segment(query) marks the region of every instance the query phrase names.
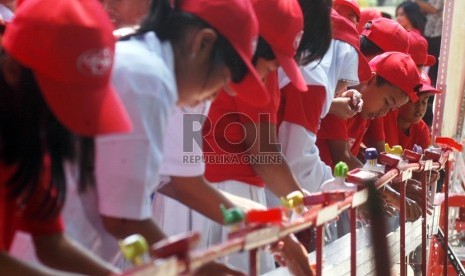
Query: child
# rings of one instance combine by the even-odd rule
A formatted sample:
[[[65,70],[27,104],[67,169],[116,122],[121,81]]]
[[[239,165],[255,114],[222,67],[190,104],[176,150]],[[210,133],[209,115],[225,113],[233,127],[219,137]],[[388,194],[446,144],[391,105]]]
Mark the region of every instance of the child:
[[[422,82],[426,89],[431,88],[428,76],[423,71],[424,67],[433,65],[435,63],[435,59],[433,56],[429,55],[427,51],[428,47],[426,39],[416,32],[409,32],[409,54],[412,58],[421,74]],[[392,145],[396,145],[395,142],[398,142],[396,131],[391,131],[390,127],[396,125],[398,111],[394,111],[389,113],[383,118],[381,126],[383,126],[383,128],[379,130],[373,128],[371,132],[368,132],[364,140],[365,144],[370,147],[376,147],[382,151],[386,142]],[[413,145],[412,143],[412,147],[408,147],[408,149],[412,149]]]
[[[327,164],[331,166],[339,161],[343,161],[347,163],[350,169],[358,168],[362,167],[362,163],[356,157],[362,141],[371,120],[377,117],[383,117],[389,110],[397,108],[405,104],[410,99],[413,103],[418,100],[416,93],[421,91],[420,75],[411,57],[405,54],[398,52],[387,52],[369,61],[374,75],[367,84],[360,87],[359,88],[364,103],[362,111],[354,117],[345,121],[329,115],[322,121],[321,128],[318,134],[317,143],[320,153],[321,159]],[[414,216],[418,216],[418,212],[419,206],[411,200],[407,202],[408,214]]]
[[[279,9],[289,8],[295,18],[285,20],[288,24],[283,24],[273,11],[263,1],[261,9],[268,10],[274,15],[275,20],[263,26],[263,35],[259,41],[256,57],[257,67],[269,88],[271,102],[265,106],[258,108],[225,94],[220,94],[212,105],[206,122],[203,129],[204,135],[204,154],[207,160],[206,169],[206,176],[218,189],[265,204],[265,186],[278,196],[285,196],[289,193],[301,189],[283,157],[277,144],[276,130],[277,114],[279,103],[279,91],[277,85],[277,77],[274,71],[278,65],[282,65],[285,72],[300,91],[307,89],[296,63],[282,59],[294,54],[298,46],[297,57],[304,57],[308,48],[301,51],[301,45],[321,45],[321,40],[310,40],[315,32],[319,33],[321,29],[301,34],[302,18],[302,10],[305,15],[326,9],[328,17],[330,9],[321,1],[300,1],[301,7],[295,1],[274,1],[273,4],[279,4]],[[209,243],[214,244],[226,238],[227,230],[216,224],[205,223],[205,230],[201,232],[210,234]],[[229,262],[237,267],[248,268],[248,256],[239,256],[235,255],[229,257]],[[262,262],[262,271],[267,271],[274,268],[274,262],[269,257]],[[311,26],[313,17],[305,17],[304,27]],[[240,88],[245,91],[253,91],[250,87],[244,85]],[[327,50],[319,48],[318,54],[322,54]],[[320,9],[310,9],[309,6],[316,6]],[[299,47],[299,37],[303,39]],[[326,16],[323,12],[317,16]],[[320,25],[326,21],[319,21]]]
[[[334,0],[333,3],[333,9],[339,14],[347,19],[354,24],[355,27],[357,28],[361,15],[360,8],[358,2],[355,0]]]
[[[321,119],[325,117],[328,112],[335,93],[336,83],[341,80],[352,86],[367,80],[371,77],[371,70],[366,59],[359,51],[359,37],[357,31],[349,21],[332,11],[331,17],[333,33],[333,41],[332,46],[321,62],[323,64],[328,55],[334,62],[326,69],[331,71],[331,80],[325,79],[330,73],[320,72],[318,68],[324,68],[313,63],[301,68],[303,74],[307,81],[310,93],[299,93],[291,83],[287,84],[281,89],[282,95],[282,102],[281,107],[283,115],[283,120],[279,126],[279,142],[292,170],[303,187],[310,192],[315,192],[319,190],[319,185],[332,177],[332,169],[326,166],[320,159],[318,149],[315,144],[317,134]],[[286,81],[280,80],[282,86]]]
[[[418,95],[419,100],[415,103],[409,102],[395,111],[385,118],[384,122],[386,142],[391,145],[401,145],[403,149],[408,149],[412,150],[415,144],[425,149],[431,145],[431,136],[429,128],[422,119],[425,114],[429,96],[441,93],[440,91],[430,86],[426,81],[422,81],[423,87],[421,91]]]
[[[189,130],[192,134],[197,127],[194,123],[201,125],[209,109],[210,104],[206,103],[193,107],[177,108],[169,123],[164,151],[164,163],[161,168],[162,179],[166,184],[159,190],[171,197],[182,202],[218,223],[223,224],[223,218],[219,207],[221,203],[227,208],[235,206],[216,189],[203,178],[205,167],[202,157],[201,141],[201,136],[188,136]],[[276,24],[282,24],[287,21],[296,26],[290,35],[297,36],[301,34],[303,22],[298,23],[303,20],[300,10],[292,9],[292,7],[298,7],[297,1],[293,0],[289,1],[277,0],[273,5],[269,6],[269,0],[252,0],[257,18],[260,24],[260,36],[268,38],[272,46],[283,48],[287,47],[293,49],[291,43],[284,45],[280,40],[275,40]],[[195,219],[186,207],[156,192],[153,209],[156,219],[167,233],[173,234],[202,229],[202,224],[192,225],[203,218]],[[296,83],[302,82],[301,76],[295,76],[294,70],[288,64],[296,64],[293,58],[295,50],[290,51],[286,50],[282,52],[279,63],[286,64],[286,71],[293,76]],[[249,206],[265,208],[264,206],[249,200]],[[175,211],[178,215],[178,219],[174,221],[170,215]],[[278,17],[282,20],[278,22],[274,19]],[[201,134],[201,127],[196,133]],[[259,51],[262,45],[259,41]],[[205,198],[210,198],[206,202]],[[188,143],[189,147],[184,146]],[[180,214],[188,214],[183,216]]]
[[[396,51],[408,54],[409,48],[409,34],[400,24],[390,19],[384,18],[379,18],[367,23],[362,33],[361,42],[361,50],[369,61],[375,56],[390,51]],[[364,143],[376,148],[380,152],[384,152],[384,142],[372,144],[366,140],[369,139],[374,139],[374,141],[384,141],[384,130],[383,121],[380,117],[372,121],[367,132],[368,135],[364,138]]]
[[[176,1],[162,0],[152,2],[151,9],[135,35],[128,37],[117,43],[115,67],[113,81],[134,123],[134,129],[132,133],[124,135],[109,135],[97,140],[96,165],[96,174],[98,198],[98,206],[85,206],[99,211],[104,228],[115,238],[120,239],[134,233],[141,233],[150,245],[166,237],[152,218],[151,195],[160,181],[160,169],[163,158],[164,137],[169,118],[174,110],[176,104],[181,106],[196,105],[213,96],[222,87],[241,82],[246,76],[255,93],[248,96],[238,93],[243,99],[265,98],[266,92],[251,61],[258,31],[258,25],[250,2],[237,0],[232,1],[226,0],[195,0]],[[230,273],[230,269],[216,273]]]
[[[109,82],[113,60],[114,39],[110,20],[98,1],[56,0],[28,0],[21,4],[13,20],[8,26],[2,41],[3,47],[1,54],[2,67],[0,97],[0,263],[2,273],[8,275],[64,275],[64,272],[52,272],[39,269],[10,257],[6,252],[16,232],[21,230],[32,234],[36,253],[42,263],[57,269],[95,275],[107,275],[117,271],[74,243],[63,234],[63,225],[60,214],[65,198],[66,184],[64,162],[74,164],[78,169],[80,182],[86,182],[94,172],[89,167],[93,160],[93,135],[130,131],[130,120],[116,93]],[[76,37],[80,38],[77,44]]]

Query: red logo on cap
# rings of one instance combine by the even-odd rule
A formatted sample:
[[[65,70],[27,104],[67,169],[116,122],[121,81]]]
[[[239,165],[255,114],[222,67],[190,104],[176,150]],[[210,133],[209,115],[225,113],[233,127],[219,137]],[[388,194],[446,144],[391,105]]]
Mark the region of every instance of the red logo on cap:
[[[113,51],[109,48],[103,48],[105,49],[89,50],[80,55],[77,62],[77,66],[79,71],[84,74],[94,76],[101,76],[107,74],[110,70],[112,66],[113,58]]]

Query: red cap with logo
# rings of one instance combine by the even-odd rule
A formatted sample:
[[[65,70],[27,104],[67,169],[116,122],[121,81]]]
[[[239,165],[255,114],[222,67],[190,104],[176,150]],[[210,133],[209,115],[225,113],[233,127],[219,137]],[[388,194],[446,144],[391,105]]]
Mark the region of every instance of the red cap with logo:
[[[280,65],[295,87],[301,91],[307,91],[307,86],[298,65],[294,59],[295,53],[299,46],[303,33],[303,25],[304,21],[302,12],[299,4],[297,0],[254,0],[252,1],[259,24],[259,32],[261,36],[271,47]]]
[[[358,20],[360,20],[361,16],[361,13],[359,5],[357,1],[355,0],[334,0],[333,3],[333,7],[337,6],[335,5],[340,5],[345,6],[353,10],[353,11],[356,15]]]
[[[108,133],[129,131],[131,127],[130,120],[116,92],[110,82],[115,40],[112,34],[113,26],[107,14],[100,3],[96,0],[81,1],[77,0],[28,0],[22,2],[16,11],[15,16],[7,28],[3,37],[2,44],[6,51],[23,65],[32,70],[46,102],[59,121],[72,131],[80,135],[89,136]]]
[[[398,23],[390,19],[386,18],[378,18],[373,20],[369,21],[365,24],[364,29],[361,34],[379,47],[386,52],[391,51],[395,51],[404,53],[408,54],[409,44],[409,39],[408,32]]]
[[[426,39],[420,34],[414,31],[410,31],[409,33],[408,31],[409,37],[409,53],[412,58],[418,66],[419,65],[432,66],[436,61],[435,57],[431,55],[428,54],[428,43]]]
[[[372,70],[378,75],[393,85],[399,88],[406,93],[412,102],[415,103],[418,99],[417,93],[421,91],[422,86],[420,74],[412,58],[406,54],[398,52],[387,52],[373,58],[369,63]]]
[[[359,81],[361,82],[369,80],[371,77],[371,71],[370,67],[366,58],[360,51],[360,38],[358,33],[353,24],[345,18],[341,16],[333,9],[331,13],[332,29],[332,33],[333,39],[340,40],[347,43],[353,47],[357,51],[358,55],[358,71]]]
[[[250,0],[181,0],[179,3],[179,9],[197,16],[206,22],[228,40],[248,68],[249,72],[241,83],[237,84],[231,82],[230,85],[237,93],[237,97],[252,105],[259,106],[267,104],[270,99],[269,94],[266,89],[252,62],[253,56],[256,49],[259,34],[258,23],[252,4]],[[246,91],[239,88],[246,82],[250,89]]]

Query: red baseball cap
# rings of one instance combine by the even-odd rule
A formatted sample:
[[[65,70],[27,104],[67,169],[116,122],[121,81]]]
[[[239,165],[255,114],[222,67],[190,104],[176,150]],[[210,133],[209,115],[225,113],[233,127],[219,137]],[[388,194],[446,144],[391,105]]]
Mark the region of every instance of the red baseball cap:
[[[439,94],[443,92],[431,86],[431,81],[429,77],[425,72],[421,71],[420,74],[422,86],[420,90],[417,94],[425,93],[427,92],[437,94]]]
[[[125,109],[110,82],[115,40],[112,34],[113,26],[107,14],[100,3],[95,0],[80,1],[76,0],[29,0],[22,2],[16,11],[15,16],[4,33],[2,44],[6,51],[23,65],[32,70],[46,102],[59,121],[72,131],[80,135],[87,136],[117,132],[125,132],[131,130],[131,123]]]
[[[294,59],[294,57],[299,46],[303,33],[303,27],[304,21],[302,11],[297,0],[254,0],[252,1],[259,24],[259,32],[261,36],[271,47],[280,65],[286,74],[297,89],[301,91],[307,91],[307,86],[298,65]]]
[[[407,31],[398,23],[390,19],[383,17],[368,21],[365,25],[364,29],[361,34],[379,47],[385,52],[394,51],[408,54],[409,44],[409,36]]]
[[[348,20],[340,15],[334,10],[331,11],[332,33],[333,39],[340,40],[347,43],[353,47],[357,51],[358,55],[358,74],[360,82],[367,81],[371,78],[371,69],[365,56],[361,53],[360,48],[360,36],[355,28],[353,23]]]
[[[409,33],[408,31],[409,37],[409,53],[412,58],[418,66],[419,65],[432,66],[436,61],[435,57],[431,55],[428,54],[428,43],[426,39],[418,33],[414,31],[410,31]]]
[[[399,88],[407,94],[411,101],[415,103],[418,99],[417,94],[421,90],[422,86],[420,74],[412,58],[406,54],[398,52],[387,52],[373,58],[369,63],[372,70],[378,75],[390,83]]]
[[[334,0],[333,3],[333,7],[337,6],[335,5],[340,5],[345,6],[353,10],[353,11],[356,15],[358,20],[360,20],[361,16],[361,13],[359,5],[357,1],[355,0]]]
[[[362,8],[360,14],[360,19],[358,23],[357,28],[358,32],[361,34],[367,22],[374,19],[383,17],[381,11],[375,8]]]
[[[262,106],[268,103],[270,99],[269,94],[261,80],[252,62],[258,39],[259,34],[258,23],[252,4],[250,0],[182,0],[179,4],[179,9],[186,12],[193,14],[205,21],[219,32],[223,36],[228,40],[246,65],[250,73],[238,84],[231,82],[229,86],[237,92],[237,97],[251,105],[258,106]],[[240,89],[246,84],[249,89]]]

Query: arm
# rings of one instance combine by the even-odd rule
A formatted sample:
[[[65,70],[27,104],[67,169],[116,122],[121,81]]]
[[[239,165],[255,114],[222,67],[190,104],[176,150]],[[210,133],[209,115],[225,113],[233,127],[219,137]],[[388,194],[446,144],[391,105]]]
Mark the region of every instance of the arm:
[[[221,193],[207,182],[203,176],[189,177],[183,177],[171,176],[171,181],[167,184],[162,186],[159,190],[162,193],[174,199],[195,210],[213,220],[223,225],[223,217],[219,207],[222,203],[226,208],[230,208],[235,205],[230,201]]]
[[[192,209],[221,224],[223,224],[223,217],[219,207],[221,203],[227,208],[237,206],[245,210],[254,209],[263,209],[267,207],[248,199],[233,195],[223,191],[220,191],[213,187],[203,176],[187,177],[181,177],[171,176],[171,181],[157,190],[157,191],[178,201]]]
[[[418,5],[423,13],[428,13],[433,14],[438,12],[439,10],[430,4],[421,0],[415,0],[415,1]]]
[[[255,171],[263,180],[266,184],[268,189],[278,197],[285,196],[294,191],[301,191],[302,189],[295,178],[279,148],[276,135],[276,126],[271,123],[262,123],[257,124],[251,123],[244,124],[246,134],[245,143],[249,149],[248,154],[253,155],[258,155],[278,157],[273,160],[281,160],[283,162],[268,162],[253,164],[251,165]]]
[[[101,215],[103,224],[106,230],[117,239],[123,239],[132,234],[137,233],[141,234],[145,238],[149,244],[155,243],[167,237],[165,235],[162,231],[157,225],[154,220],[150,218],[146,219],[139,220],[135,219],[129,219],[117,217],[112,217]]]
[[[335,164],[340,161],[344,162],[349,166],[350,170],[363,167],[363,165],[350,151],[349,145],[347,141],[343,140],[329,140],[328,143],[330,153],[334,164]]]
[[[2,274],[14,276],[15,275],[23,275],[46,276],[61,275],[66,276],[77,275],[75,274],[67,273],[55,271],[45,268],[41,267],[31,264],[23,262],[14,258],[10,256],[5,252],[0,252],[0,265]]]
[[[33,236],[33,240],[35,248],[36,254],[41,262],[47,266],[61,270],[76,272],[91,275],[109,275],[112,273],[118,273],[118,270],[110,265],[102,261],[90,252],[68,239],[64,234],[53,234],[55,235]]]

